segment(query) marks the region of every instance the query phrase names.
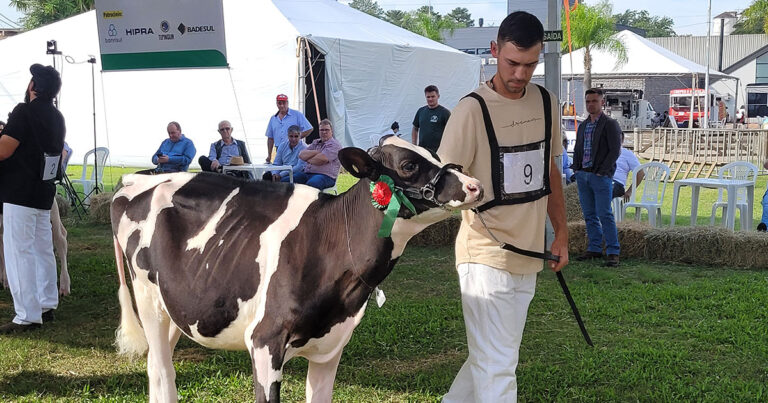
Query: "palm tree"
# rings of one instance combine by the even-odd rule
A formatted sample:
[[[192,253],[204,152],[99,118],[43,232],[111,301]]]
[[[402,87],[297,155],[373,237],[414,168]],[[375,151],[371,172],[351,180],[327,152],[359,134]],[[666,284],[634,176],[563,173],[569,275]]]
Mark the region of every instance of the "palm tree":
[[[627,52],[623,42],[615,36],[616,31],[612,14],[612,6],[605,0],[593,6],[589,6],[583,3],[578,5],[570,14],[570,24],[571,38],[573,50],[584,48],[584,76],[583,81],[585,89],[592,87],[592,79],[591,75],[592,63],[591,50],[596,49],[607,51],[617,57],[616,68],[627,62]],[[564,31],[566,26],[565,19],[567,13],[563,13],[563,20],[562,24]],[[567,41],[563,41],[564,53],[568,50]]]
[[[444,39],[442,35],[442,31],[448,31],[453,35],[454,29],[461,27],[456,21],[450,18],[445,18],[437,13],[430,13],[420,10],[407,13],[402,20],[402,27],[408,30],[438,42],[442,42]]]
[[[755,0],[748,8],[744,10],[734,28],[735,28],[733,34],[749,34],[768,33],[768,0]]]

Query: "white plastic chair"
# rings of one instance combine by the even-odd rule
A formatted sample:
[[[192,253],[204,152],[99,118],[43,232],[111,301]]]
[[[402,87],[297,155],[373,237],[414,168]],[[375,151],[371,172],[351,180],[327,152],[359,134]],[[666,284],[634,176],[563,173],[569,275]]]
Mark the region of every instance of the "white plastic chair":
[[[83,187],[83,192],[86,197],[86,201],[96,185],[95,171],[91,172],[90,178],[86,178],[86,172],[89,165],[88,160],[93,154],[97,162],[98,182],[98,186],[103,186],[103,174],[104,166],[108,156],[109,152],[108,148],[104,147],[100,147],[89,151],[85,154],[83,164],[81,178],[71,180],[72,183],[80,183]]]
[[[624,204],[623,195],[612,199],[612,206],[614,217],[616,223],[623,221],[624,217]]]
[[[742,161],[736,161],[723,166],[719,171],[718,179],[750,180],[755,184],[758,170],[756,166],[748,162]],[[745,230],[751,227],[751,223],[747,222],[749,218],[747,213],[748,209],[747,190],[742,188],[737,190],[736,199],[736,207],[739,211],[741,229]],[[724,197],[724,190],[719,188],[717,201],[713,205],[710,220],[710,225],[715,225],[715,217],[718,208],[722,208],[722,226],[728,226],[725,219],[728,210],[727,201]]]
[[[632,194],[632,200],[628,203],[624,203],[624,214],[626,214],[626,210],[630,208],[635,208],[635,220],[640,222],[641,216],[641,209],[646,209],[648,213],[649,222],[652,227],[657,227],[661,222],[661,208],[667,181],[670,175],[670,168],[665,164],[658,162],[650,162],[639,166],[632,172],[632,184],[638,183],[637,177],[639,172],[643,171],[645,174],[641,193],[639,189],[635,188]]]

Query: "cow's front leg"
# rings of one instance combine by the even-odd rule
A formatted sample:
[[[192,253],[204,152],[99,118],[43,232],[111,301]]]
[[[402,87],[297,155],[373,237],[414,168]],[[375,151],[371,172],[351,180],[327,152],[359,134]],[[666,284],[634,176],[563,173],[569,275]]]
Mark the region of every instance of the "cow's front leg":
[[[271,332],[264,332],[257,325],[249,344],[249,350],[252,360],[254,384],[254,391],[257,402],[280,402],[280,389],[282,378],[282,373],[283,361],[285,354],[285,342],[286,338]]]

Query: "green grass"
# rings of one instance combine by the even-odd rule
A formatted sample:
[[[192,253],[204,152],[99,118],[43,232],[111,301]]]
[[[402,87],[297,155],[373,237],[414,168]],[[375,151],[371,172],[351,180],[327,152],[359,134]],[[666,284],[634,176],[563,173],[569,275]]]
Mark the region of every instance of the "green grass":
[[[619,269],[606,269],[595,264],[573,263],[565,274],[596,347],[590,348],[583,341],[554,275],[547,270],[538,277],[537,293],[530,308],[518,366],[519,396],[521,401],[662,401],[755,402],[768,400],[768,272],[660,264],[628,260]],[[0,401],[147,401],[146,361],[118,357],[112,344],[118,319],[117,284],[108,225],[69,224],[72,295],[62,299],[56,321],[28,334],[0,337]],[[388,297],[382,309],[371,302],[364,318],[344,352],[336,381],[334,400],[346,402],[436,402],[447,391],[467,352],[452,248],[410,247],[382,286]],[[180,398],[189,401],[252,401],[251,361],[246,353],[208,350],[182,338],[174,354]],[[306,362],[296,358],[286,365],[282,395],[285,401],[303,401]],[[6,289],[0,292],[0,317],[4,321],[12,318],[11,296]]]

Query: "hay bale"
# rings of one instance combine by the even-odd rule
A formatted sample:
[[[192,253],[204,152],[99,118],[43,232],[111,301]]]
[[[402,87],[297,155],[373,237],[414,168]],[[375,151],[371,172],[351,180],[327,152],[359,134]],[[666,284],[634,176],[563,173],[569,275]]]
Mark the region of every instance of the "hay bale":
[[[701,226],[703,227],[681,227],[657,229],[651,230],[646,237],[646,257],[650,259],[714,266],[754,268],[768,268],[768,257],[764,252],[768,246],[768,234],[753,232],[734,232],[721,227]]]
[[[69,214],[71,207],[70,203],[61,195],[57,193],[55,196],[55,202],[57,203],[60,217],[63,218],[67,217]]]
[[[461,223],[461,216],[453,215],[447,219],[431,225],[415,236],[409,241],[409,245],[426,246],[453,246]]]
[[[565,201],[566,213],[567,222],[583,221],[583,216],[578,195],[577,186],[575,183],[572,183],[563,188]]]
[[[104,193],[99,193],[90,197],[89,215],[94,222],[104,224],[108,224],[111,222],[110,215],[110,208],[111,200],[114,194],[113,192],[106,192]]]
[[[621,249],[620,254],[622,258],[640,258],[645,257],[646,243],[645,236],[651,231],[652,227],[648,223],[629,220],[625,220],[617,224],[618,235]]]
[[[582,220],[580,221],[569,221],[567,224],[569,235],[569,256],[576,256],[585,253],[588,245],[586,233],[586,223]]]

